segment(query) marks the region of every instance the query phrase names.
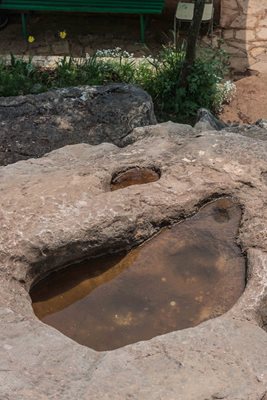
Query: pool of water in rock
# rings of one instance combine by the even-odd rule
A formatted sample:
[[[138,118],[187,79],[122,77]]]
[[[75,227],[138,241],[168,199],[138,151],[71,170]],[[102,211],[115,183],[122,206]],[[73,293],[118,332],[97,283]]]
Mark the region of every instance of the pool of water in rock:
[[[157,169],[142,167],[135,167],[119,173],[112,179],[111,184],[111,191],[113,191],[134,185],[146,184],[149,183],[154,182],[160,179],[160,172],[155,170]]]
[[[245,285],[245,260],[235,242],[241,216],[241,209],[227,197],[208,204],[191,218],[161,231],[157,236],[126,254],[109,255],[77,264],[54,273],[34,286],[31,291],[34,312],[44,322],[54,327],[79,343],[98,350],[109,350],[142,340],[147,340],[153,337],[173,331],[195,326],[205,320],[221,315],[231,308],[243,292]]]

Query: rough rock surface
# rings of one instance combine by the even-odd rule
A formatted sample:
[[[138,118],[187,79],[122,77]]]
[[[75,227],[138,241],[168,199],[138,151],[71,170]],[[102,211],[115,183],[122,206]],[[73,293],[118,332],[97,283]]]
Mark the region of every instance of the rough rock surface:
[[[141,89],[130,85],[120,84],[115,85],[61,89],[37,95],[29,95],[12,98],[0,98],[0,165],[4,165],[33,157],[40,157],[46,153],[66,145],[81,143],[87,143],[96,145],[105,142],[110,142],[120,146],[121,139],[136,127],[156,123],[151,99],[149,95]]]
[[[234,133],[238,133],[245,136],[254,138],[262,140],[267,140],[267,123],[265,119],[258,119],[255,123],[251,124],[234,124],[230,123],[228,124],[218,119],[207,109],[202,108],[198,110],[197,122],[194,127],[199,131],[214,131],[212,130],[221,131],[226,131]]]
[[[127,399],[144,400],[263,400],[267,393],[267,312],[267,142],[229,132],[200,132],[190,127],[171,123],[135,129],[127,138],[124,149],[107,143],[96,146],[85,144],[64,147],[39,159],[23,161],[0,168],[1,211],[0,254],[0,400],[74,400],[123,400]],[[33,315],[28,290],[34,280],[53,269],[86,257],[133,246],[150,237],[163,225],[172,223],[190,215],[209,200],[219,196],[232,196],[242,205],[243,213],[238,240],[248,259],[248,285],[243,295],[231,310],[224,315],[193,328],[175,332],[109,352],[97,352],[77,344],[54,329],[43,324]],[[110,182],[114,174],[133,166],[154,167],[161,170],[161,180],[145,185],[138,185],[111,192]]]

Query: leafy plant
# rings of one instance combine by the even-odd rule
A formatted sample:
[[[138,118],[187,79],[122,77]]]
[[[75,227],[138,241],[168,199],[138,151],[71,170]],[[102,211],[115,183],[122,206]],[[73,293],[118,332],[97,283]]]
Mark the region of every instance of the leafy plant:
[[[38,69],[33,64],[31,59],[25,60],[18,59],[11,55],[10,65],[8,65],[4,62],[0,60],[0,96],[12,96],[29,93],[35,93],[43,91],[47,89],[43,81],[44,76],[40,76]]]
[[[163,120],[170,119],[181,122],[193,122],[197,111],[201,107],[208,108],[214,112],[221,108],[224,97],[217,94],[220,90],[219,86],[228,70],[228,56],[221,50],[203,49],[196,59],[187,78],[189,84],[185,87],[180,87],[179,82],[180,72],[184,61],[185,53],[183,48],[177,51],[171,47],[162,49],[163,50],[156,59],[145,58],[143,66],[138,67],[136,82],[148,92],[152,97],[155,106],[155,110],[159,120]]]
[[[188,85],[184,87],[179,87],[179,78],[185,55],[184,49],[176,50],[171,47],[166,47],[155,57],[144,57],[140,60],[135,60],[132,55],[120,49],[98,51],[94,56],[87,57],[82,60],[77,60],[70,57],[65,57],[58,63],[54,69],[47,69],[35,66],[30,58],[26,60],[17,59],[13,55],[9,64],[0,60],[0,96],[12,96],[30,93],[39,93],[50,89],[82,85],[100,85],[115,82],[121,82],[133,84],[140,86],[150,94],[153,100],[158,120],[162,121],[169,119],[181,122],[190,122],[194,119],[197,109],[201,107],[209,108],[213,111],[219,111],[229,91],[222,81],[227,71],[227,55],[220,50],[205,49],[200,52],[191,69],[188,79]]]

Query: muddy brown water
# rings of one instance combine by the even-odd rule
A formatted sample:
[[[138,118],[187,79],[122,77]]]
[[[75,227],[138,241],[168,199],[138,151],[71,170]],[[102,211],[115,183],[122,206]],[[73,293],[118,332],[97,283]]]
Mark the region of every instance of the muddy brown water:
[[[142,167],[140,168],[134,167],[136,168],[131,168],[118,174],[117,176],[112,179],[111,186],[111,191],[112,191],[124,188],[133,185],[145,184],[153,182],[159,180],[160,176],[159,172],[151,168],[146,168]]]
[[[209,203],[191,218],[164,230],[155,237],[127,254],[109,255],[77,264],[54,273],[34,286],[31,291],[34,312],[43,322],[54,327],[79,343],[100,351],[113,349],[142,340],[146,340],[168,332],[195,326],[203,321],[223,314],[233,306],[244,290],[245,284],[245,260],[235,242],[241,216],[241,209],[229,199],[225,198]]]

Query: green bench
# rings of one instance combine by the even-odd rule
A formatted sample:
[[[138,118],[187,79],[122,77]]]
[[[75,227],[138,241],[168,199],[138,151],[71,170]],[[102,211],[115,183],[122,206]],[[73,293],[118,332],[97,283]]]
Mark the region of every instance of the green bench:
[[[0,0],[0,10],[15,10],[21,13],[23,35],[27,38],[26,12],[33,11],[47,11],[66,12],[99,13],[114,13],[135,14],[140,16],[140,25],[141,41],[144,42],[145,36],[145,17],[150,14],[159,14],[163,11],[165,0]]]

